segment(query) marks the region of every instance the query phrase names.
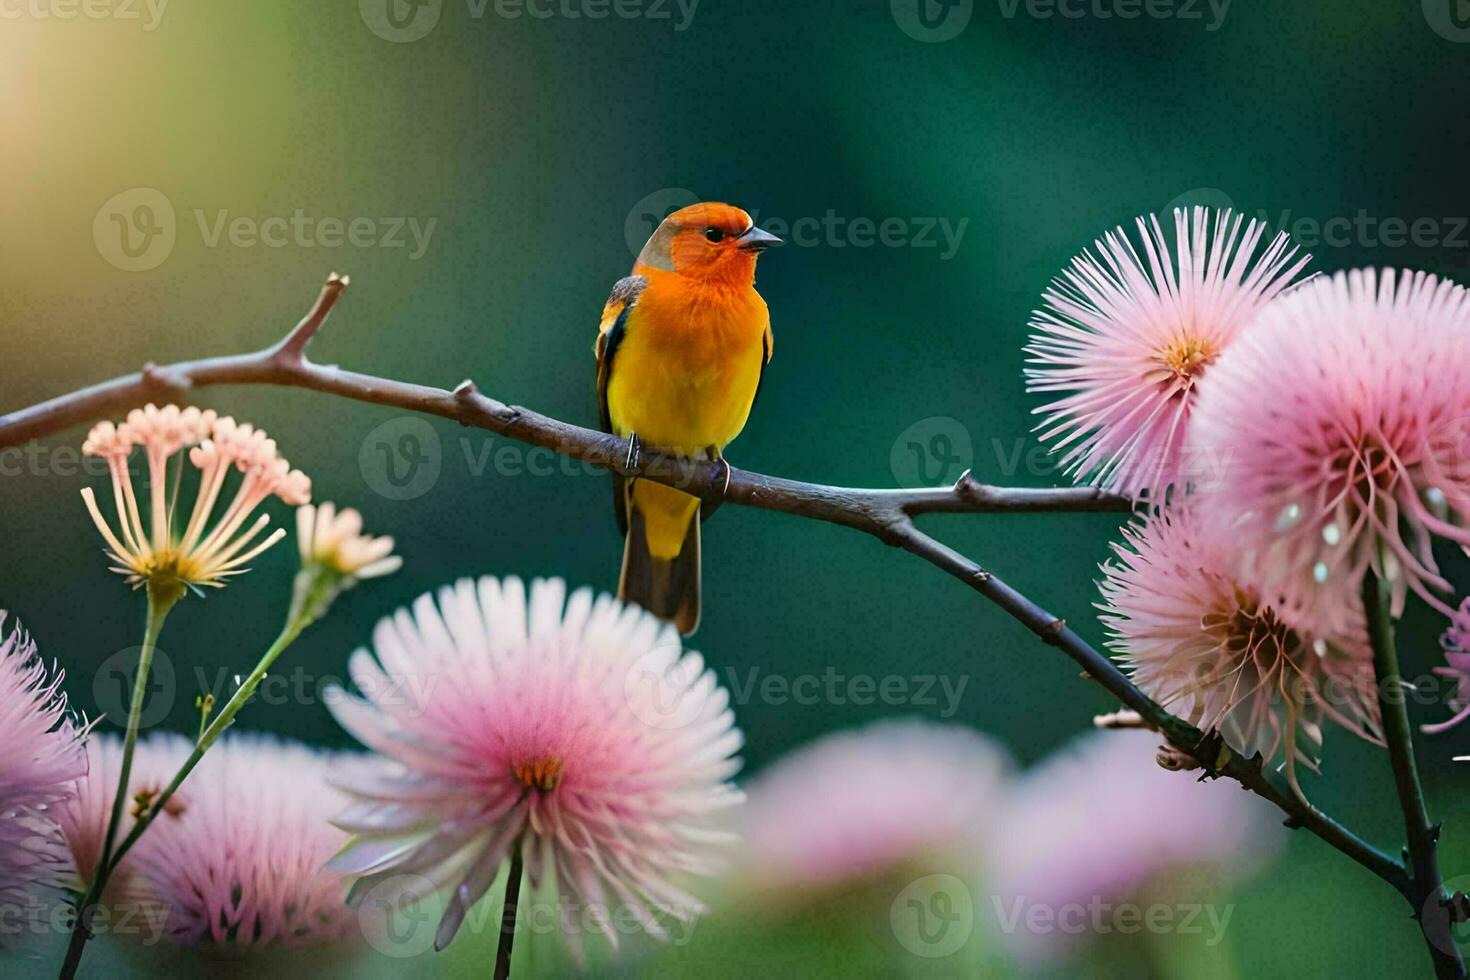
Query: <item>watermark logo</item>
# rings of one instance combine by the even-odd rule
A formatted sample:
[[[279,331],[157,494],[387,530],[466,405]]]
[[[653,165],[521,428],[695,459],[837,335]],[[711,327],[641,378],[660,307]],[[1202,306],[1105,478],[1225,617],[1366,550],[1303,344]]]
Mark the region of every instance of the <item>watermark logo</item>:
[[[1099,20],[1133,20],[1141,18],[1203,23],[1206,32],[1214,32],[1222,28],[1233,0],[998,0],[1001,15],[1009,21],[1022,12],[1031,19],[1044,20],[1059,18],[1070,20],[1092,19]]]
[[[1166,204],[1159,213],[1162,224],[1164,219],[1171,218],[1176,209],[1191,209],[1197,207],[1223,210],[1227,209],[1234,210],[1235,206],[1230,196],[1220,189],[1213,187],[1198,187],[1181,193]]]
[[[899,486],[910,489],[952,484],[974,464],[974,449],[971,434],[963,424],[953,417],[939,416],[923,419],[909,426],[894,441],[890,455],[890,469]]]
[[[676,211],[699,202],[699,198],[689,189],[675,187],[656,190],[638,201],[629,212],[625,221],[625,239],[631,254],[636,258],[664,219]]]
[[[437,25],[441,17],[443,0],[359,0],[359,12],[363,22],[373,34],[387,41],[395,43],[410,43],[421,39],[429,34]]]
[[[426,954],[433,949],[438,919],[429,899],[437,890],[433,882],[423,876],[412,874],[397,874],[374,884],[357,902],[357,915],[359,928],[366,942],[376,951],[390,957],[407,958]]]
[[[368,248],[403,249],[409,261],[417,261],[428,251],[439,218],[314,215],[298,207],[291,214],[255,215],[234,213],[227,209],[192,208],[185,226],[195,228],[204,247],[213,249],[225,245],[237,248]],[[126,190],[106,201],[93,218],[93,238],[100,255],[111,265],[129,273],[155,269],[171,255],[181,230],[174,206],[168,196],[156,189],[143,187]]]
[[[637,658],[630,664],[624,678],[624,694],[626,702],[635,717],[651,728],[666,730],[682,728],[699,720],[705,713],[714,685],[709,682],[701,683],[704,666],[703,659],[696,654],[682,655],[682,648],[677,643],[660,645]]]
[[[127,728],[130,706],[142,648],[135,646],[117,651],[104,660],[93,675],[93,698],[98,710],[105,715],[106,723],[119,729]],[[154,649],[143,706],[139,718],[139,729],[150,728],[163,722],[174,704],[177,688],[176,673],[170,657],[162,650]]]
[[[436,485],[442,469],[442,448],[438,434],[428,420],[415,416],[403,416],[383,423],[372,430],[361,444],[358,459],[359,469],[367,486],[382,497],[397,501],[411,500],[424,495]]]
[[[1223,940],[1235,908],[1233,904],[1218,905],[1210,903],[1156,903],[1114,902],[1098,895],[1082,900],[1058,904],[1030,901],[1023,894],[1007,900],[996,894],[990,898],[999,931],[1006,935],[1071,936],[1148,933],[1158,935],[1200,936],[1206,947],[1217,947]]]
[[[789,219],[778,215],[766,214],[757,209],[747,209],[754,224],[796,248],[905,248],[937,250],[940,261],[948,261],[958,253],[971,219],[928,216],[847,217],[830,208],[821,215],[807,215]],[[649,238],[668,215],[699,200],[691,191],[683,188],[664,188],[646,196],[633,206],[625,221],[625,237],[631,254],[637,257]]]
[[[1470,0],[1421,0],[1424,17],[1432,29],[1443,38],[1458,43],[1470,42]]]
[[[891,0],[890,8],[894,21],[904,33],[915,40],[926,43],[940,43],[954,39],[966,29],[972,19],[974,10],[974,0]]]
[[[177,223],[173,205],[167,196],[154,188],[138,187],[122,191],[106,201],[98,210],[93,220],[93,241],[101,257],[114,267],[127,272],[144,272],[158,267],[172,254],[177,236]]]
[[[974,929],[975,917],[973,898],[970,891],[958,877],[945,874],[934,874],[913,881],[899,893],[890,906],[890,922],[894,935],[903,946],[914,955],[926,958],[947,957],[959,951],[969,939]]]
[[[150,33],[158,28],[170,0],[0,0],[0,20],[18,20],[24,18],[43,20],[72,21],[78,19],[95,20],[141,21],[143,31]]]

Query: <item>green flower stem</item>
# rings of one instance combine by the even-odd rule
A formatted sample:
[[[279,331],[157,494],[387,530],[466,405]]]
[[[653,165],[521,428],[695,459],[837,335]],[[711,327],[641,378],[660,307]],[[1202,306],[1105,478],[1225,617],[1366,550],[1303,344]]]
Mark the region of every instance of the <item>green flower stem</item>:
[[[1371,571],[1365,576],[1362,595],[1373,652],[1382,722],[1405,827],[1410,868],[1409,897],[1426,940],[1437,977],[1443,980],[1464,980],[1466,972],[1451,930],[1452,925],[1437,857],[1438,824],[1431,823],[1417,771],[1412,736],[1396,648],[1389,590]]]
[[[146,697],[154,652],[167,615],[186,591],[181,582],[170,580],[149,580],[147,587],[148,602],[144,636],[130,704],[117,787],[102,849],[89,886],[79,905],[67,954],[60,975],[64,980],[74,977],[86,943],[91,936],[90,923],[110,874],[114,844],[126,805],[134,751],[140,726],[143,703]]]
[[[117,850],[109,871],[114,870],[126,854],[151,824],[210,748],[230,725],[239,712],[251,698],[275,661],[308,627],[322,617],[348,580],[328,569],[314,567],[298,574],[292,606],[286,625],[244,681],[201,733],[194,749],[169,784],[140,817]]]

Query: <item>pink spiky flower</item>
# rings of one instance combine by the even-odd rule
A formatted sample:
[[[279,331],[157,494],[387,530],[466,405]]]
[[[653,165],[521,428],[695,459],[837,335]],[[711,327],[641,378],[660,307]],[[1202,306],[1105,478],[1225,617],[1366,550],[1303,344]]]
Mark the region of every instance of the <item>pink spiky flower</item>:
[[[1106,731],[1083,735],[1024,774],[1014,788],[994,832],[987,836],[984,855],[998,913],[1025,921],[1028,906],[1045,908],[1058,917],[1069,907],[1137,901],[1151,885],[1183,870],[1204,871],[1214,878],[1237,879],[1266,862],[1285,842],[1277,811],[1269,804],[1224,781],[1202,782],[1189,773],[1166,771],[1154,761],[1159,737],[1143,731]],[[1083,937],[1075,930],[1003,929],[1005,942],[1021,957],[1034,962],[1066,956]]]
[[[1242,229],[1242,215],[1199,208],[1175,210],[1175,247],[1172,251],[1156,216],[1136,219],[1143,256],[1121,226],[1096,242],[1096,254],[1084,251],[1044,293],[1045,308],[1032,314],[1027,390],[1062,396],[1035,410],[1045,416],[1037,428],[1074,476],[1129,496],[1160,496],[1166,487],[1199,476],[1185,459],[1185,439],[1201,378],[1259,312],[1294,281],[1311,257],[1298,254],[1283,232],[1257,252],[1266,225],[1253,219]]]
[[[86,758],[81,739],[84,730],[69,717],[60,671],[48,672],[34,642],[18,623],[12,622],[8,634],[5,630],[6,611],[0,610],[0,745],[5,746],[0,756],[0,908],[16,908],[37,891],[61,886],[66,866],[64,845],[52,814],[73,791],[74,781],[86,772]]]
[[[1112,636],[1108,642],[1139,688],[1176,714],[1205,731],[1218,731],[1235,750],[1270,760],[1282,753],[1293,787],[1297,786],[1293,767],[1299,759],[1315,769],[1314,751],[1322,744],[1322,722],[1328,718],[1370,741],[1381,742],[1372,653],[1361,618],[1340,636],[1322,632],[1293,617],[1239,572],[1239,554],[1227,534],[1201,520],[1191,506],[1156,511],[1124,531],[1125,543],[1114,546],[1116,560],[1103,565],[1101,620]],[[1312,750],[1298,742],[1298,730],[1305,734]]]
[[[1230,529],[1247,555],[1246,575],[1283,598],[1290,608],[1337,631],[1361,614],[1360,585],[1369,568],[1390,586],[1397,616],[1410,589],[1448,616],[1454,611],[1436,595],[1450,588],[1437,569],[1430,545],[1435,534],[1470,546],[1470,346],[1470,296],[1462,287],[1425,273],[1363,270],[1315,280],[1275,302],[1217,363],[1194,416],[1193,443],[1222,464],[1222,478],[1209,494],[1208,513]]]
[[[488,891],[508,857],[518,851],[533,889],[553,875],[563,901],[578,902],[610,941],[618,943],[608,915],[610,901],[660,939],[666,931],[649,907],[689,922],[703,906],[670,879],[676,874],[711,875],[721,868],[713,847],[730,837],[716,827],[716,816],[742,797],[727,781],[738,768],[741,739],[724,691],[696,653],[684,653],[677,633],[643,610],[584,588],[568,595],[562,580],[538,580],[528,594],[520,580],[485,577],[440,590],[379,623],[374,633],[375,656],[361,649],[349,660],[350,677],[369,700],[337,695],[330,704],[337,720],[363,744],[399,763],[395,774],[341,782],[359,801],[337,819],[338,826],[357,835],[332,866],[361,878],[352,891],[354,901],[369,893],[393,905],[448,887],[452,892],[435,940],[440,949],[453,939],[470,907]]]
[[[263,431],[209,411],[168,405],[161,409],[151,404],[131,412],[120,426],[104,421],[93,428],[83,444],[83,454],[104,458],[110,470],[117,531],[104,519],[91,488],[80,491],[90,514],[107,545],[112,569],[137,587],[153,579],[191,586],[221,587],[229,577],[245,572],[247,563],[281,539],[287,533],[281,528],[257,542],[256,537],[271,521],[265,513],[246,526],[253,511],[272,494],[291,505],[305,504],[310,498],[310,480],[298,470],[292,470]],[[169,476],[171,458],[185,449],[200,478],[186,524],[177,520],[181,475]],[[141,508],[127,465],[133,448],[142,446],[148,469],[148,504]],[[217,513],[216,506],[232,469],[243,474],[231,502]]]
[[[345,905],[345,888],[339,875],[324,866],[347,839],[329,820],[347,801],[326,782],[331,771],[363,763],[264,735],[227,736],[213,746],[114,872],[103,900],[108,907],[140,910],[172,943],[238,953],[266,947],[327,944],[359,936],[357,915]],[[94,737],[91,752],[97,763],[64,824],[83,879],[87,881],[100,851],[116,784],[122,746],[115,736]],[[122,834],[167,785],[193,746],[175,735],[156,735],[138,742],[129,789],[130,803]]]
[[[947,869],[955,859],[968,864],[991,823],[1011,767],[1007,753],[990,739],[967,728],[909,720],[877,722],[862,729],[828,735],[783,757],[753,782],[742,822],[748,855],[743,868],[757,886],[781,892],[820,890],[896,870],[920,871],[938,858]]]
[[[1446,665],[1433,668],[1435,674],[1453,679],[1457,689],[1449,702],[1453,715],[1445,721],[1421,726],[1425,733],[1437,734],[1451,729],[1470,717],[1470,597],[1466,597],[1451,618],[1450,624],[1441,636],[1440,641],[1446,660]]]
[[[345,905],[346,888],[340,875],[324,866],[348,838],[329,821],[348,801],[327,782],[332,773],[362,765],[359,759],[316,750],[267,735],[226,736],[205,755],[183,788],[177,816],[156,820],[136,846],[136,871],[169,910],[165,935],[176,944],[235,950],[327,944],[360,937],[357,914]]]

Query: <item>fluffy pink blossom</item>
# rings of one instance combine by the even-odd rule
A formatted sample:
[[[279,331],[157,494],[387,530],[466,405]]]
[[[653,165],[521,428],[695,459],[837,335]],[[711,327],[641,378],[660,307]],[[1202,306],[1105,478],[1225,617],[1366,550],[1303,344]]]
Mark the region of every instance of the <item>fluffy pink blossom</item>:
[[[1435,534],[1470,545],[1470,359],[1470,298],[1462,287],[1423,273],[1363,270],[1315,280],[1275,302],[1214,366],[1194,416],[1192,443],[1221,466],[1221,479],[1209,490],[1208,511],[1247,552],[1246,576],[1282,597],[1290,608],[1334,629],[1347,628],[1357,613],[1361,580],[1369,568],[1391,585],[1396,615],[1410,589],[1448,615],[1453,611],[1437,595],[1448,589],[1430,550]]]
[[[1219,731],[1234,749],[1249,754],[1259,751],[1267,761],[1282,753],[1294,787],[1297,760],[1315,768],[1324,719],[1331,719],[1361,737],[1381,742],[1372,653],[1361,617],[1343,634],[1326,634],[1293,617],[1239,573],[1239,555],[1228,534],[1200,519],[1191,505],[1154,513],[1124,530],[1125,543],[1113,546],[1117,557],[1103,567],[1101,619],[1111,635],[1109,643],[1141,689],[1174,713],[1206,731]],[[1306,746],[1298,740],[1298,730],[1306,736]]]
[[[1278,810],[1228,781],[1200,782],[1194,774],[1164,770],[1155,761],[1158,736],[1137,730],[1097,732],[1082,736],[1023,775],[1015,787],[995,832],[987,836],[986,863],[1002,922],[1011,915],[1024,925],[1029,908],[1041,906],[1059,923],[1077,919],[1068,910],[1135,900],[1153,880],[1180,869],[1207,869],[1220,878],[1240,878],[1278,850],[1284,838]],[[1018,954],[1031,960],[1066,954],[1080,938],[1061,930],[1029,931],[1023,926],[1002,930],[1004,940]]]
[[[347,835],[329,822],[348,801],[327,782],[330,775],[362,766],[360,758],[327,753],[265,735],[229,735],[211,748],[172,801],[180,812],[157,819],[137,844],[136,868],[148,887],[169,908],[166,936],[175,943],[232,949],[323,944],[360,937],[357,914],[345,905],[346,889],[339,874],[324,865],[347,841]]]
[[[1165,487],[1198,476],[1183,450],[1198,387],[1216,360],[1269,302],[1291,284],[1308,262],[1282,233],[1258,250],[1265,226],[1227,210],[1219,211],[1176,209],[1173,250],[1155,216],[1137,219],[1138,245],[1120,227],[1096,242],[1096,254],[1084,251],[1044,294],[1045,308],[1033,313],[1027,373],[1029,391],[1062,395],[1035,411],[1045,415],[1038,429],[1055,451],[1067,450],[1061,463],[1077,477],[1131,496],[1161,494]]]
[[[1453,679],[1456,684],[1456,692],[1450,700],[1450,706],[1455,714],[1444,722],[1421,726],[1425,733],[1440,733],[1455,727],[1470,716],[1470,597],[1466,597],[1451,618],[1450,624],[1440,638],[1447,665],[1434,668],[1434,673]]]
[[[0,908],[19,906],[39,889],[52,889],[62,884],[66,867],[64,844],[52,814],[71,794],[75,781],[86,772],[86,758],[80,739],[82,731],[68,715],[60,671],[48,672],[30,636],[14,621],[6,632],[6,612],[0,609],[0,743],[4,748],[0,755]]]
[[[696,653],[684,653],[677,632],[635,606],[583,589],[569,595],[561,580],[536,581],[528,592],[518,579],[461,581],[380,622],[374,633],[375,656],[361,649],[349,660],[350,677],[367,698],[334,697],[334,715],[360,742],[399,763],[396,773],[342,783],[359,801],[336,820],[356,837],[332,866],[361,878],[352,895],[404,900],[444,888],[453,889],[436,938],[441,948],[455,936],[469,908],[487,892],[513,850],[519,850],[532,889],[554,876],[562,902],[577,903],[615,945],[618,937],[605,914],[612,903],[658,937],[665,931],[649,907],[687,921],[703,906],[671,880],[674,875],[709,875],[721,868],[715,846],[727,840],[716,819],[742,796],[729,784],[742,742],[724,691]]]
[[[363,764],[355,758],[325,753],[268,736],[240,735],[223,737],[209,751],[127,855],[111,879],[103,903],[116,910],[124,906],[158,928],[172,943],[238,952],[268,946],[298,946],[333,942],[359,936],[357,915],[345,905],[345,885],[325,864],[348,840],[329,820],[347,801],[326,782],[330,773]],[[111,735],[91,740],[94,767],[64,822],[83,882],[90,879],[100,851],[117,780],[122,741]],[[144,806],[165,788],[193,746],[176,735],[156,735],[139,741],[134,757],[127,814],[118,837],[124,838]]]
[[[821,889],[940,859],[946,868],[962,865],[973,871],[975,854],[1001,798],[1011,765],[1006,751],[987,737],[966,728],[907,720],[878,722],[861,729],[826,736],[779,759],[750,785],[750,801],[743,814],[748,859],[742,868],[755,883],[782,889]]]

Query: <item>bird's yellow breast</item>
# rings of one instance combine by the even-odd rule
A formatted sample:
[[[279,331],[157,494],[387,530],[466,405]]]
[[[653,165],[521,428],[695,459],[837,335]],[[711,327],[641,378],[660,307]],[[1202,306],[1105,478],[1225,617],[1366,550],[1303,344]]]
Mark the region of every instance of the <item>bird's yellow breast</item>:
[[[628,315],[608,380],[608,408],[614,431],[623,437],[635,432],[643,443],[668,448],[685,455],[697,455],[710,446],[723,448],[743,430],[760,380],[769,316],[765,303],[750,285],[690,284],[680,276],[654,276]]]

